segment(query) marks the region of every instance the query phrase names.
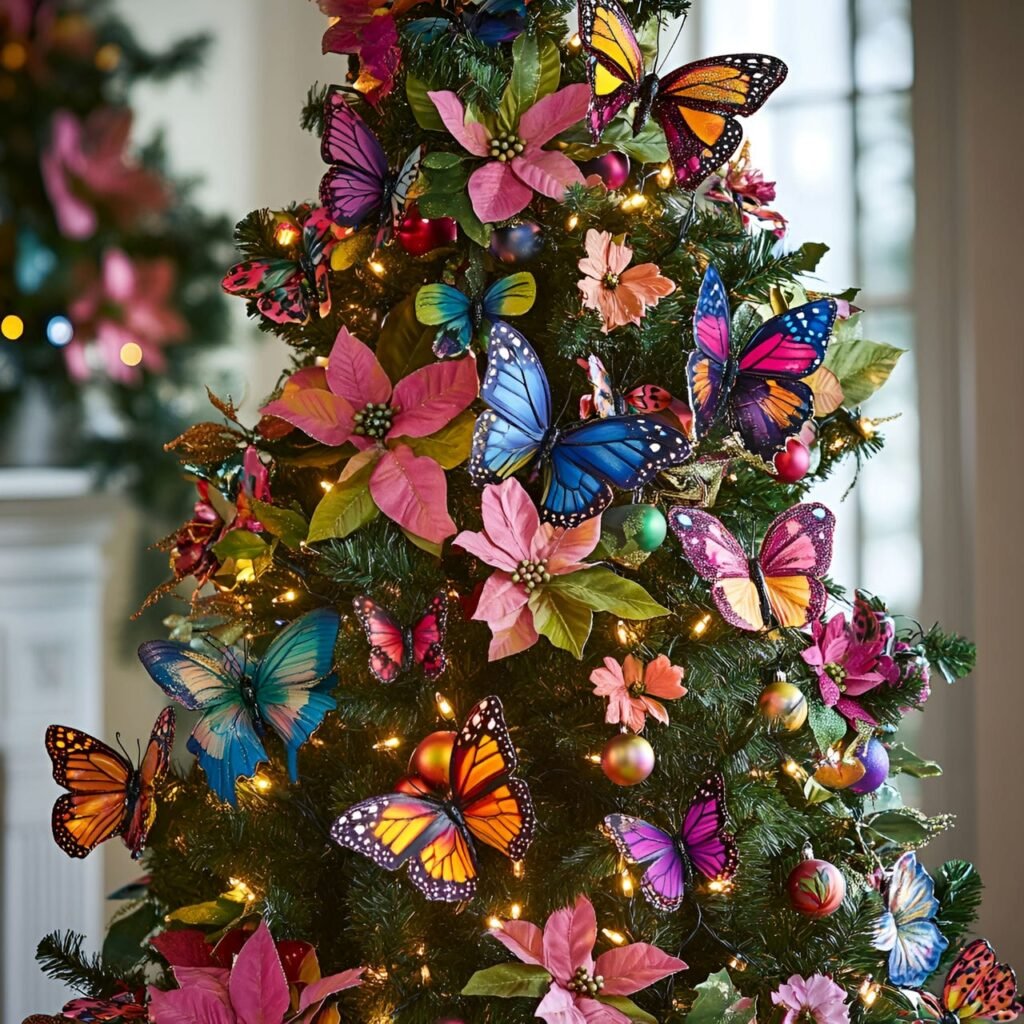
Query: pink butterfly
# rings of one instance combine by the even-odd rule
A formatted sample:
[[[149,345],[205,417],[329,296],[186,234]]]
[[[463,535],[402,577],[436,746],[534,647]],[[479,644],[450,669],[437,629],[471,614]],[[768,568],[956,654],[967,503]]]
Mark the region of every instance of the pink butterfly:
[[[421,666],[427,679],[433,679],[442,674],[446,666],[446,656],[443,648],[447,617],[447,600],[444,592],[438,592],[430,601],[424,613],[413,626],[403,626],[387,611],[367,596],[356,597],[353,602],[354,609],[371,645],[369,664],[370,670],[380,682],[389,683],[416,665]]]
[[[821,616],[828,596],[820,579],[831,563],[835,515],[821,503],[802,503],[784,511],[769,527],[757,556],[748,558],[737,540],[714,515],[678,505],[669,511],[669,522],[696,572],[712,585],[712,596],[725,621],[743,630],[760,631],[773,620],[782,627],[802,627]]]

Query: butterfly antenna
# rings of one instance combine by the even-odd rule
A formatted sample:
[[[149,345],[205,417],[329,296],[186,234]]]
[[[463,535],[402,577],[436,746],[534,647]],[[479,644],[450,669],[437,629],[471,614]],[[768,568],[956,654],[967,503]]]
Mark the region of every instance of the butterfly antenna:
[[[672,53],[680,39],[687,20],[687,12],[684,12],[680,18],[678,27],[670,45],[666,50],[666,58]],[[656,51],[655,64],[656,70],[660,72],[660,43],[661,13],[659,9],[658,20],[659,18],[659,29],[658,38],[656,44]]]
[[[127,760],[131,760],[130,756],[123,743],[120,731],[115,732],[115,741]]]

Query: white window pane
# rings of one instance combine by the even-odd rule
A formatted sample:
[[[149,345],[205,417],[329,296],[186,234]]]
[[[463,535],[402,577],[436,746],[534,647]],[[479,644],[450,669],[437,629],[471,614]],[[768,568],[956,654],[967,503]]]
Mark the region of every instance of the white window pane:
[[[855,71],[858,88],[866,91],[907,89],[913,82],[913,45],[910,21],[909,0],[856,0],[856,17]]]

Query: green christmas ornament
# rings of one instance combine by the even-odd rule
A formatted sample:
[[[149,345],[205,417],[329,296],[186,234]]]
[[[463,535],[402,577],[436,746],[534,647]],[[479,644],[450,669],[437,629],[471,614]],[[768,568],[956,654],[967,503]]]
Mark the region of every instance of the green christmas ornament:
[[[608,559],[618,564],[631,568],[639,566],[664,542],[667,532],[667,523],[664,515],[656,505],[636,503],[609,508],[603,514],[601,527],[601,538],[594,555],[601,559]]]

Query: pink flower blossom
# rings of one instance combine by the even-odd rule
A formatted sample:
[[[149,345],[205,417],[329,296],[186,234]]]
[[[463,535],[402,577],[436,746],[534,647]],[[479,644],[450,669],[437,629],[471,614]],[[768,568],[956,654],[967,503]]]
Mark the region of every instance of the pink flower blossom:
[[[489,160],[470,174],[468,189],[474,212],[484,222],[491,223],[510,219],[528,206],[535,192],[558,201],[563,199],[568,186],[583,183],[584,177],[578,167],[563,153],[541,148],[564,130],[581,121],[588,107],[590,91],[586,84],[574,84],[543,97],[521,114],[516,124],[503,137],[487,114],[470,116],[457,95],[449,90],[428,93],[447,129],[469,154]]]
[[[596,914],[590,901],[581,894],[573,907],[566,907],[551,914],[543,929],[527,921],[509,920],[489,932],[523,963],[543,966],[551,974],[551,985],[534,1014],[551,1024],[629,1024],[629,1016],[602,1000],[606,997],[631,995],[687,967],[684,962],[647,943],[634,943],[615,947],[600,954],[595,960],[593,950],[597,937]]]
[[[587,233],[585,241],[587,256],[579,261],[579,268],[586,276],[577,283],[583,295],[583,306],[598,312],[601,316],[603,334],[629,323],[639,325],[648,307],[655,307],[661,299],[674,291],[675,283],[660,274],[660,269],[656,264],[646,263],[629,267],[634,251],[628,246],[614,241],[610,233],[591,229]]]
[[[622,664],[610,657],[604,657],[604,667],[595,668],[589,679],[594,685],[594,694],[608,699],[605,721],[610,724],[624,724],[635,732],[643,731],[648,713],[664,725],[670,720],[663,704],[654,698],[676,699],[686,695],[687,689],[680,684],[685,671],[682,667],[673,665],[665,655],[660,655],[646,665],[633,655],[628,655]]]
[[[436,435],[473,402],[479,390],[475,359],[471,357],[430,364],[412,372],[394,386],[371,349],[342,326],[325,367],[313,366],[296,371],[285,385],[281,396],[260,411],[284,420],[327,446],[353,445],[359,452],[348,463],[339,482],[343,483],[369,468],[369,492],[378,509],[408,532],[435,544],[457,532],[448,511],[445,469],[433,456],[415,454],[415,442]]]
[[[780,1024],[849,1024],[850,1018],[845,991],[827,976],[816,974],[806,979],[798,975],[793,975],[772,994],[772,1001],[774,1005],[783,1007],[786,1011]]]
[[[135,262],[120,249],[108,249],[103,254],[101,276],[88,282],[69,305],[69,315],[74,327],[74,338],[63,350],[69,373],[77,380],[87,380],[95,371],[89,350],[98,351],[103,366],[110,379],[131,385],[141,379],[141,367],[159,373],[165,366],[163,347],[185,339],[188,328],[186,321],[174,307],[175,270],[172,261],[165,259]],[[136,343],[141,350],[141,363],[129,366],[121,357],[124,345]]]
[[[737,157],[726,165],[725,173],[711,179],[706,198],[712,201],[736,206],[739,210],[744,224],[748,224],[751,216],[779,237],[785,234],[787,221],[781,214],[768,208],[766,204],[776,199],[775,182],[765,180],[762,172],[751,166],[749,142],[745,142]]]
[[[802,652],[802,658],[814,671],[818,678],[822,699],[827,706],[836,708],[849,722],[861,720],[873,725],[877,722],[854,698],[874,689],[887,680],[880,667],[884,644],[880,641],[873,642],[857,641],[841,612],[833,616],[825,626],[818,620],[811,626],[814,644]]]
[[[581,559],[591,553],[600,539],[600,516],[594,517],[569,530],[541,522],[536,507],[517,479],[511,478],[498,485],[486,485],[481,502],[484,529],[480,532],[462,531],[453,542],[497,570],[485,581],[472,619],[489,623],[492,633],[488,660],[497,660],[525,650],[534,645],[539,638],[530,604],[531,596],[553,577],[589,568]]]
[[[101,108],[94,111],[83,121],[67,110],[58,110],[52,115],[50,143],[41,156],[41,173],[61,232],[70,239],[90,238],[97,230],[100,210],[111,216],[120,227],[129,227],[144,214],[165,209],[170,198],[166,184],[158,175],[135,162],[126,152],[132,121],[132,112],[126,109]]]

